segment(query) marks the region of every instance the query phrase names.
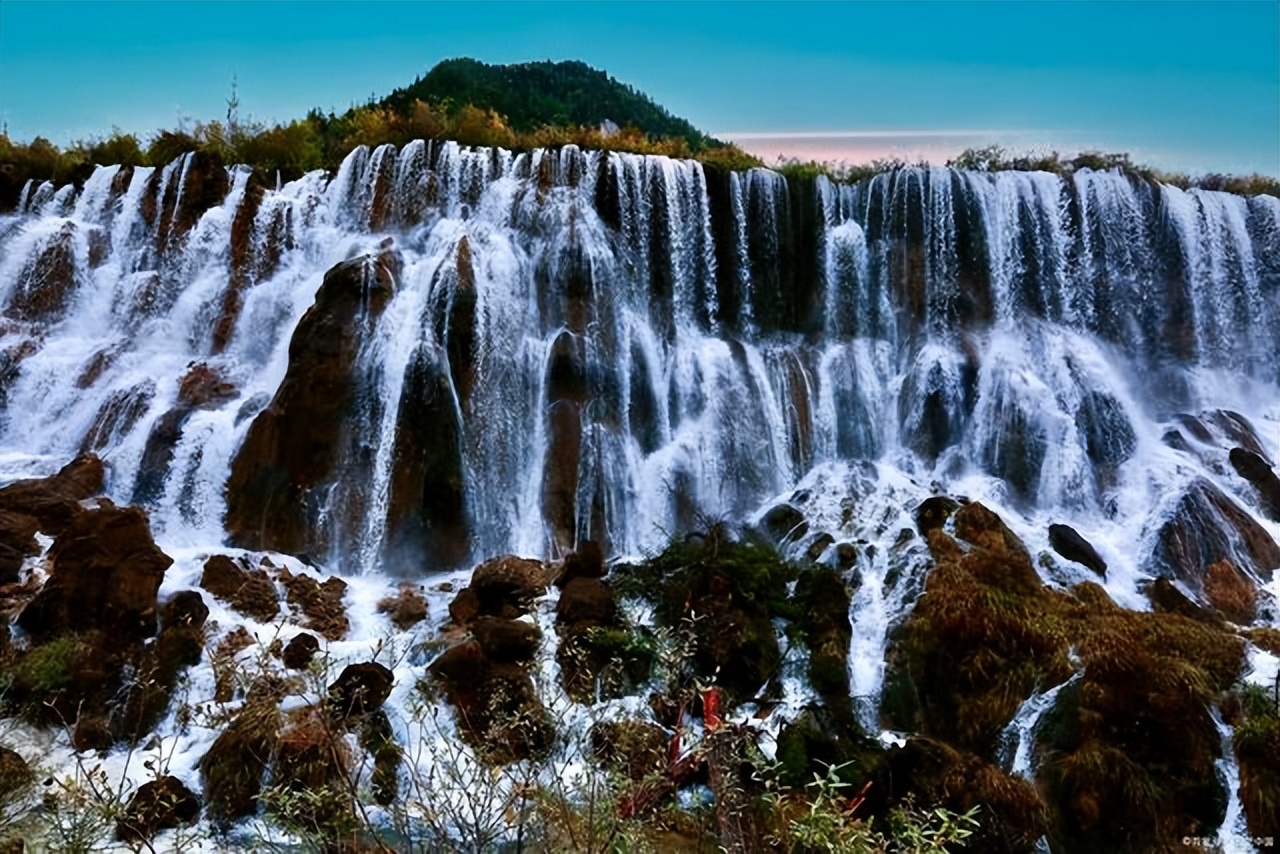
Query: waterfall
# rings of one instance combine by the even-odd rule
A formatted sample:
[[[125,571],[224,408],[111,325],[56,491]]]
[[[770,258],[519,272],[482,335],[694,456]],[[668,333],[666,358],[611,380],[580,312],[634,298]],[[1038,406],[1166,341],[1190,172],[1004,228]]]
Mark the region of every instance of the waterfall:
[[[756,170],[726,175],[662,157],[565,149],[522,153],[421,142],[352,151],[333,178],[317,172],[277,187],[190,154],[158,169],[102,166],[78,188],[29,185],[0,228],[0,453],[15,477],[93,449],[109,463],[111,497],[148,503],[161,536],[188,544],[225,540],[226,483],[252,425],[279,393],[290,364],[290,342],[332,267],[352,257],[384,258],[395,289],[386,308],[360,322],[337,461],[309,496],[325,529],[326,561],[350,571],[378,570],[404,512],[421,513],[425,527],[444,524],[416,505],[405,511],[397,467],[412,431],[458,434],[436,471],[460,471],[459,548],[417,556],[419,570],[509,551],[555,555],[593,538],[621,556],[658,548],[672,535],[717,521],[744,522],[824,466],[872,461],[929,491],[964,491],[1018,515],[1034,548],[1046,540],[1030,530],[1044,520],[1068,519],[1106,550],[1139,554],[1168,512],[1169,498],[1195,476],[1205,476],[1254,513],[1252,498],[1211,455],[1162,442],[1174,414],[1231,410],[1271,437],[1280,418],[1280,202],[1144,183],[1117,172],[979,174],[939,168],[902,168],[849,186]],[[179,383],[202,364],[230,389],[214,399],[186,400]],[[442,397],[429,425],[400,423],[437,375]]]

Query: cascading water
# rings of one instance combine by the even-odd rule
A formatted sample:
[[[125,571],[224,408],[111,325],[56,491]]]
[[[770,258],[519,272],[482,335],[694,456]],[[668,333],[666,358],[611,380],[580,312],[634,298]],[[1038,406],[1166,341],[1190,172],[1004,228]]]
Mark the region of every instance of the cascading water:
[[[1138,184],[1117,173],[1080,172],[1068,183],[1048,174],[900,170],[851,186],[798,184],[761,170],[709,180],[697,164],[611,153],[505,152],[418,143],[353,152],[330,182],[317,173],[275,189],[248,188],[249,172],[229,169],[224,193],[205,210],[188,203],[193,155],[158,170],[101,167],[79,192],[31,187],[4,229],[5,451],[55,461],[89,446],[111,462],[113,496],[144,499],[161,511],[158,526],[172,537],[221,539],[226,474],[256,410],[275,392],[286,368],[288,339],[328,268],[350,255],[377,251],[385,234],[404,259],[393,301],[360,343],[356,419],[369,499],[330,560],[349,569],[375,569],[382,556],[398,412],[410,361],[425,347],[446,363],[459,427],[470,558],[510,550],[556,554],[589,537],[607,541],[615,554],[640,552],[708,519],[742,519],[820,464],[882,459],[921,481],[944,487],[982,479],[982,493],[1024,512],[1110,520],[1120,504],[1158,504],[1201,461],[1180,458],[1174,472],[1152,474],[1161,422],[1176,410],[1233,409],[1263,424],[1275,418],[1278,321],[1275,248],[1280,222],[1277,200]],[[239,394],[160,424],[178,406],[177,381],[192,362],[206,362],[224,375]]]
[[[796,514],[776,535],[785,551],[838,566],[855,586],[848,676],[863,727],[875,729],[888,634],[920,594],[930,558],[911,514],[922,499],[939,491],[983,500],[1010,522],[1052,585],[1096,577],[1049,554],[1048,524],[1068,522],[1091,541],[1109,566],[1103,583],[1117,603],[1144,608],[1139,581],[1166,573],[1195,595],[1195,580],[1180,576],[1168,527],[1190,513],[1203,536],[1223,538],[1245,572],[1264,583],[1275,566],[1237,533],[1241,518],[1276,539],[1280,528],[1226,462],[1231,446],[1280,457],[1280,200],[1153,185],[1113,172],[983,174],[944,169],[904,168],[850,186],[756,170],[727,174],[664,158],[576,150],[511,152],[423,142],[353,151],[333,178],[317,172],[277,187],[192,154],[161,168],[100,167],[81,187],[27,186],[14,213],[0,221],[0,480],[48,472],[83,450],[105,458],[111,498],[147,505],[160,542],[176,550],[233,546],[301,553],[340,572],[427,573],[507,552],[556,557],[591,539],[617,557],[659,549],[673,536],[721,522],[766,527],[780,503]],[[1033,730],[1057,688],[1031,698],[1013,723],[1015,771],[1027,774]],[[282,423],[306,425],[306,440],[278,432]]]

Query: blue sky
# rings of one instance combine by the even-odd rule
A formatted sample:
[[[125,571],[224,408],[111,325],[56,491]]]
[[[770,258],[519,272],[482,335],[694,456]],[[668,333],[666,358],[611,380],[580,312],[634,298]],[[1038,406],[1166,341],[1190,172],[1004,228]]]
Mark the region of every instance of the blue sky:
[[[1000,142],[1017,149],[1092,148],[1130,151],[1137,160],[1171,170],[1280,173],[1280,2],[1008,2],[611,4],[317,3],[85,3],[3,0],[0,4],[0,116],[15,140],[43,135],[59,143],[119,128],[137,133],[176,125],[181,118],[212,119],[224,114],[233,76],[238,82],[241,115],[270,121],[297,117],[313,106],[340,110],[405,84],[446,56],[471,56],[490,62],[580,58],[637,87],[704,130],[735,139],[769,159],[776,153],[854,160],[894,153],[942,158],[964,145]]]

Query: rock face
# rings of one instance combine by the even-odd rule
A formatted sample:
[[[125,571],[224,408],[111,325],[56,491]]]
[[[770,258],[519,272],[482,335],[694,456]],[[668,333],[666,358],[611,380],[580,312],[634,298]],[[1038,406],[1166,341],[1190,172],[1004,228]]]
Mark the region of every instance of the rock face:
[[[17,622],[35,638],[97,630],[112,644],[126,644],[156,633],[157,593],[166,569],[172,564],[172,558],[162,552],[153,542],[146,514],[136,507],[118,508],[105,501],[99,508],[77,514],[50,547],[51,577],[36,598],[23,611]]]
[[[395,448],[387,521],[386,560],[391,571],[421,572],[424,557],[432,568],[454,567],[466,559],[469,551],[463,464],[461,414],[454,399],[448,367],[440,348],[424,345],[413,356],[407,369],[396,425]]]
[[[1280,521],[1280,478],[1261,455],[1241,447],[1230,450],[1229,459],[1232,466],[1241,477],[1253,484],[1261,499],[1261,507],[1269,518]]]
[[[1252,517],[1208,481],[1196,479],[1175,506],[1170,517],[1158,531],[1154,557],[1159,569],[1184,583],[1196,594],[1203,592],[1205,575],[1211,565],[1228,558],[1237,569],[1258,580],[1280,565],[1280,547]]]
[[[46,478],[19,481],[0,489],[0,510],[36,519],[39,531],[52,536],[60,534],[81,510],[80,502],[101,493],[104,483],[104,471],[102,461],[92,454],[85,454],[70,462],[56,474]]]
[[[1106,577],[1107,565],[1091,544],[1075,530],[1067,525],[1054,524],[1049,526],[1049,537],[1052,548],[1060,555],[1087,567],[1100,576]]]
[[[336,467],[347,455],[352,438],[344,427],[353,414],[356,380],[353,369],[356,353],[369,327],[367,322],[381,313],[394,292],[394,279],[388,265],[368,256],[340,263],[328,272],[312,306],[297,325],[289,346],[289,368],[270,405],[256,417],[234,462],[226,487],[227,503],[226,527],[233,543],[246,548],[274,550],[289,553],[324,553],[331,542],[331,532],[320,525],[325,487],[337,477]]]

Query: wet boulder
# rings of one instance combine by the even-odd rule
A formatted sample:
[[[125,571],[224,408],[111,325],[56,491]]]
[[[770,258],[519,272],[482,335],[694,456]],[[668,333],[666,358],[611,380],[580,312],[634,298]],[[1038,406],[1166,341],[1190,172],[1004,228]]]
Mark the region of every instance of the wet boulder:
[[[557,623],[572,627],[595,626],[611,624],[617,618],[617,603],[612,590],[599,579],[591,578],[577,578],[567,584],[561,593],[556,607]]]
[[[1271,519],[1280,521],[1280,478],[1261,455],[1241,447],[1231,449],[1229,456],[1229,462],[1238,474],[1253,485],[1261,499],[1260,504],[1265,514]]]
[[[1157,571],[1182,581],[1189,589],[1198,595],[1203,592],[1205,575],[1211,565],[1228,558],[1235,567],[1253,579],[1255,584],[1280,565],[1280,545],[1245,511],[1207,480],[1200,478],[1193,481],[1173,507],[1169,516],[1157,532],[1153,557]]]
[[[917,528],[920,534],[927,535],[929,531],[943,527],[946,522],[961,506],[959,502],[947,496],[931,496],[918,505],[915,516]]]
[[[193,363],[179,382],[178,399],[181,405],[193,408],[216,408],[225,402],[237,397],[238,393],[233,385],[227,381],[219,370],[205,362]]]
[[[302,613],[302,626],[316,632],[326,639],[332,641],[340,640],[346,636],[350,623],[343,601],[348,585],[339,578],[331,576],[320,582],[306,574],[293,574],[281,567],[277,574],[286,589],[287,602]]]
[[[39,529],[39,520],[29,515],[0,509],[0,584],[8,584],[18,581],[20,568],[27,557],[39,554],[40,548],[35,536]]]
[[[162,629],[184,627],[198,630],[203,627],[209,615],[209,610],[199,591],[187,590],[175,594],[164,604],[161,615]]]
[[[1129,459],[1136,449],[1136,437],[1131,424],[1122,406],[1116,398],[1102,392],[1090,391],[1083,395],[1075,419],[1076,426],[1083,438],[1087,455],[1094,464],[1100,466],[1115,467]]]
[[[545,593],[549,574],[546,567],[539,561],[510,555],[492,559],[481,564],[474,570],[470,586],[478,600],[480,614],[511,618],[528,613],[533,601]]]
[[[603,552],[598,542],[591,540],[582,544],[574,551],[568,554],[565,558],[559,574],[555,582],[556,586],[562,588],[576,578],[603,578],[606,573]]]
[[[224,826],[241,818],[253,815],[256,811],[264,777],[280,740],[281,720],[273,698],[258,695],[250,698],[238,716],[225,728],[199,762],[202,789],[206,803],[206,815],[217,825]]]
[[[341,720],[363,717],[378,710],[390,695],[394,682],[394,676],[388,668],[375,662],[366,662],[347,666],[327,691],[327,705],[331,712]]]
[[[18,617],[19,626],[37,638],[99,630],[109,644],[122,645],[156,634],[157,595],[163,576],[173,561],[154,544],[146,515],[136,507],[117,508],[104,500],[98,508],[77,514],[49,548],[51,575],[43,589]]]
[[[319,640],[312,634],[304,632],[295,636],[284,648],[282,652],[282,662],[287,668],[295,670],[305,670],[319,650],[320,646]]]
[[[56,233],[45,239],[40,251],[20,271],[8,305],[4,309],[5,315],[17,319],[46,323],[57,322],[65,313],[69,300],[84,274],[79,270],[76,259],[77,225],[67,220]]]
[[[198,797],[193,793],[176,777],[165,776],[143,784],[133,795],[116,825],[116,840],[127,843],[149,843],[159,832],[194,822],[199,816],[201,805]]]
[[[773,542],[780,543],[789,539],[798,539],[802,537],[808,532],[809,526],[800,510],[788,503],[782,503],[770,508],[760,520],[759,527]]]
[[[457,710],[464,737],[489,763],[502,764],[544,754],[551,747],[554,730],[523,663],[497,663],[490,660],[476,640],[470,640],[446,649],[429,667],[429,671],[443,688],[447,699]]]
[[[231,558],[224,555],[214,555],[206,560],[200,582],[201,587],[228,604],[239,613],[263,623],[273,620],[279,612],[279,605],[275,586],[265,571],[244,569]]]
[[[542,637],[540,629],[531,623],[518,620],[509,620],[488,616],[480,616],[471,623],[470,628],[471,634],[488,660],[497,663],[526,662],[531,660],[539,647]]]
[[[59,535],[81,510],[80,502],[101,493],[104,483],[104,469],[101,460],[92,454],[85,454],[74,459],[53,476],[19,481],[0,488],[0,510],[32,517],[38,521],[40,531],[51,536]]]
[[[348,451],[345,425],[349,423],[357,383],[353,371],[356,354],[371,325],[365,321],[380,314],[394,292],[394,279],[387,267],[366,256],[341,263],[328,271],[311,307],[296,326],[289,348],[289,362],[286,374],[269,406],[257,415],[232,465],[226,488],[227,502],[226,527],[232,541],[245,548],[274,550],[288,553],[323,552],[330,538],[321,527],[320,490],[337,476],[337,467]]]
[[[1088,568],[1098,575],[1105,578],[1108,566],[1091,544],[1072,527],[1061,524],[1050,524],[1049,529],[1050,546],[1062,557],[1080,564]]]

